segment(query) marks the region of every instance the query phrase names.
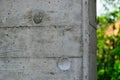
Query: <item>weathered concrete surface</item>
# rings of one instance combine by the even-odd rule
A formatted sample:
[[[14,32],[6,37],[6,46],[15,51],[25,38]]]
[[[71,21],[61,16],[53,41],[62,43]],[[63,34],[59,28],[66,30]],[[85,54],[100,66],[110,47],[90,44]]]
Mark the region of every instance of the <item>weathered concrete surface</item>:
[[[0,59],[0,80],[63,80],[61,79],[68,80],[79,80],[79,77],[81,77],[78,73],[82,72],[81,71],[81,62],[82,60],[78,58],[79,59],[70,59],[71,61],[71,65],[72,63],[70,70],[66,71],[61,71],[56,64],[58,63],[58,58],[53,58],[55,59],[51,58],[7,58],[7,60],[5,59]]]
[[[89,5],[88,3],[89,7],[88,10],[89,8],[88,12],[89,10],[89,20],[90,18],[89,23],[89,27],[88,25],[89,29],[88,27],[89,31],[89,80],[97,80],[97,67],[96,62],[97,64],[96,54],[96,50],[97,46],[95,45],[97,45],[96,36],[96,26],[97,28],[96,23],[96,0],[93,0],[89,1]]]
[[[83,5],[82,9],[83,15],[82,14],[83,18],[82,17],[83,23],[82,24],[83,30],[83,66],[82,64],[83,68],[83,80],[97,80],[97,75],[96,71],[97,73],[96,58],[96,0],[83,0],[82,6]]]
[[[90,0],[88,4],[89,8],[88,7],[89,15],[89,24],[93,26],[91,27],[96,27],[94,28],[98,27],[96,25],[96,0]]]
[[[96,26],[95,13],[95,1],[93,0],[92,1],[88,0],[0,0],[0,80],[96,80],[96,66],[95,68],[96,58],[95,54],[96,48],[96,39],[95,32]]]
[[[2,27],[6,27],[10,26],[8,27],[17,26],[37,26],[54,25],[69,25],[80,24],[81,22],[80,16],[81,12],[81,0],[51,0],[53,1],[47,0],[0,0],[0,7],[1,5],[0,12],[0,24]],[[40,23],[41,24],[36,24],[33,22],[35,14],[38,14],[40,12],[41,15],[38,16],[41,16],[42,20]]]
[[[90,24],[89,28],[91,35],[90,33],[90,37],[89,40],[93,42],[90,42],[89,45],[89,80],[97,80],[97,72],[96,74],[97,70],[97,67],[96,62],[97,64],[96,59],[97,61],[96,56],[96,47],[97,49],[96,42],[97,42],[96,39],[96,32],[95,28],[93,28]]]
[[[26,28],[28,27],[22,28],[1,28],[0,31],[0,46],[0,57],[60,57],[64,55],[65,56],[77,57],[81,57],[82,55],[82,51],[81,53],[80,48],[83,48],[80,45],[81,39],[80,41],[81,36],[80,33],[81,32],[79,27],[78,25],[74,26],[76,25],[72,26],[50,26],[44,27],[46,26],[40,27],[34,27]]]

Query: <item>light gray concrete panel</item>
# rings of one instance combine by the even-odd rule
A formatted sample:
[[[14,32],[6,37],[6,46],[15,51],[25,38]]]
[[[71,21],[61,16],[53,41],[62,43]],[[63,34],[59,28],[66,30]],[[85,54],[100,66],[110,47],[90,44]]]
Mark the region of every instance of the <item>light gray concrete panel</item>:
[[[95,31],[96,27],[95,10],[95,0],[0,0],[0,80],[96,80],[96,51],[96,40]]]
[[[82,62],[82,58],[76,58],[78,59],[72,58],[68,58],[71,63],[70,65],[70,69],[66,70],[67,71],[61,70],[60,70],[58,66],[59,58],[53,58],[55,59],[49,58],[5,58],[7,59],[0,58],[0,80],[80,80],[81,74],[79,74],[83,71],[81,71],[82,65],[81,66]]]
[[[71,26],[49,26],[35,27],[25,28],[27,27],[21,28],[1,28],[0,31],[0,57],[59,57],[64,55],[66,56],[77,57],[81,57],[82,55],[82,47],[81,34],[82,36],[81,30],[79,25],[75,25]]]
[[[31,26],[38,26],[53,25],[57,24],[58,25],[66,25],[81,24],[81,0],[51,0],[53,1],[47,0],[0,0],[0,27],[10,27]]]

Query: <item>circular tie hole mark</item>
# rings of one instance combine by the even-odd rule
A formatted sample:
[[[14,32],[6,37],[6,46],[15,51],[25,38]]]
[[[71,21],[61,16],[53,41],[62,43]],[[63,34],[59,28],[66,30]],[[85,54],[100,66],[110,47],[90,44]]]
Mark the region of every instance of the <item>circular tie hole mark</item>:
[[[35,24],[38,24],[42,22],[44,15],[44,13],[42,12],[37,12],[39,13],[35,13],[33,17],[33,20]]]
[[[61,70],[65,71],[70,69],[71,67],[71,60],[70,62],[69,58],[60,58],[58,61],[58,68]]]

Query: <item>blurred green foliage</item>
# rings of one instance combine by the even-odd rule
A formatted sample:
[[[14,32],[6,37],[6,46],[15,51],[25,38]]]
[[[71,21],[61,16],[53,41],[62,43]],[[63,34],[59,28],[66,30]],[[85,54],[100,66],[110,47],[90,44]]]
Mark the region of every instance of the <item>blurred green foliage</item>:
[[[97,38],[98,42],[97,47],[98,47],[97,52],[97,71],[98,69],[97,74],[98,75],[97,78],[98,76],[97,80],[120,80],[120,24],[119,26],[117,35],[111,34],[113,35],[108,36],[107,37],[106,32],[109,26],[110,28],[110,25],[114,25],[112,27],[114,31],[116,29],[115,25],[115,21],[120,20],[120,10],[119,6],[115,5],[117,3],[114,3],[114,0],[105,0],[103,0],[107,3],[112,5],[116,7],[116,10],[112,11],[113,12],[108,12],[105,14],[97,17],[97,22],[98,26],[97,33]],[[120,0],[115,0],[119,2],[120,2]],[[111,2],[113,1],[113,3]]]

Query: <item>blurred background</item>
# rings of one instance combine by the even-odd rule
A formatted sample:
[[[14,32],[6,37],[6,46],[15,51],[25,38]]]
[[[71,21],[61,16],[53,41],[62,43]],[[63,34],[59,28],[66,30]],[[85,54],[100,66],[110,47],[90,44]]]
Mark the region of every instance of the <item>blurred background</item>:
[[[97,47],[97,71],[98,69],[97,74],[97,80],[120,80],[120,0],[97,0],[97,42],[98,40]]]

